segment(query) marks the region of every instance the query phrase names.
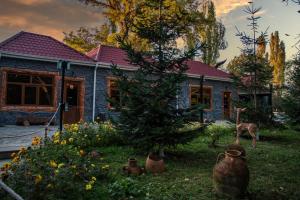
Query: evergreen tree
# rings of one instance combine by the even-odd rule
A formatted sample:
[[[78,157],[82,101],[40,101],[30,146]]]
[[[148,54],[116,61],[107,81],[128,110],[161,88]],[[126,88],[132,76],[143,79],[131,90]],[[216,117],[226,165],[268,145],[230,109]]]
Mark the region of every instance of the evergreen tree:
[[[290,118],[293,124],[298,125],[300,124],[300,51],[292,63],[293,68],[290,70],[290,74],[288,83],[287,88],[287,95],[284,97],[283,102],[283,106],[284,110],[286,113]]]
[[[251,29],[251,33],[242,32],[237,29],[237,35],[240,39],[243,45],[242,51],[241,55],[229,63],[228,68],[232,73],[234,81],[237,87],[242,91],[249,95],[250,99],[244,102],[240,101],[239,103],[243,104],[243,106],[247,106],[250,108],[248,113],[250,113],[248,117],[251,121],[259,123],[263,121],[265,122],[269,121],[269,117],[271,112],[271,108],[264,107],[260,107],[257,100],[258,92],[268,90],[268,88],[272,78],[272,72],[271,68],[268,63],[266,56],[262,56],[265,47],[261,44],[266,41],[267,31],[263,32],[260,35],[258,32],[258,20],[260,17],[255,15],[262,9],[260,8],[255,8],[252,2],[248,2],[251,4],[245,7],[245,12],[250,15],[247,19],[250,23],[248,24]],[[248,102],[248,104],[244,103]]]
[[[139,2],[136,11],[136,16],[130,27],[132,32],[142,39],[146,40],[151,48],[147,50],[136,50],[127,38],[118,37],[120,47],[127,52],[128,58],[132,65],[137,66],[137,70],[130,76],[113,64],[113,74],[118,77],[117,81],[117,85],[120,90],[121,100],[120,109],[120,116],[117,125],[118,129],[124,136],[130,144],[139,149],[147,151],[156,151],[161,150],[167,146],[173,146],[180,143],[184,143],[192,139],[198,134],[194,133],[187,133],[181,132],[187,118],[191,112],[190,110],[180,110],[176,108],[176,97],[181,88],[180,86],[187,78],[185,73],[188,68],[186,61],[194,57],[196,53],[197,49],[191,49],[182,53],[176,46],[176,39],[183,37],[187,34],[187,30],[192,26],[195,20],[195,16],[187,6],[180,6],[180,3],[191,6],[188,0],[184,1],[164,0],[147,0]]]
[[[273,68],[273,83],[276,88],[280,88],[284,83],[285,63],[285,57],[286,59],[285,50],[285,45],[283,41],[280,41],[278,31],[275,31],[274,35],[273,33],[271,34],[270,45],[270,63]]]

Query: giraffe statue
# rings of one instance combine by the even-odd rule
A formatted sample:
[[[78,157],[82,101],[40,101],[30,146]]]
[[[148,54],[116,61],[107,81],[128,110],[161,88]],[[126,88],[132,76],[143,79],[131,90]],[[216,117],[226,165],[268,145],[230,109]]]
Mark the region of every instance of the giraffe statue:
[[[257,125],[254,123],[241,123],[240,120],[240,115],[241,113],[246,111],[246,108],[238,108],[236,109],[237,111],[236,127],[237,135],[236,140],[236,144],[240,144],[240,135],[241,135],[243,130],[247,130],[251,136],[252,138],[252,145],[254,149],[256,146],[256,139]]]

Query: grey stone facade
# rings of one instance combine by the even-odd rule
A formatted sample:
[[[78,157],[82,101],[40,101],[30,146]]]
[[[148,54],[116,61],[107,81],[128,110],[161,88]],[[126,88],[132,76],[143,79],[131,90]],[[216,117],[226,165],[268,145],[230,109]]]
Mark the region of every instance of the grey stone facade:
[[[66,76],[69,77],[79,77],[84,78],[84,86],[85,90],[84,101],[84,115],[83,119],[86,121],[92,121],[94,76],[94,66],[89,66],[71,65],[71,70],[67,71]],[[108,116],[115,115],[117,114],[108,110],[107,95],[108,84],[108,78],[112,76],[109,69],[100,66],[97,70],[95,106],[95,117],[100,114]],[[234,99],[236,95],[235,90],[230,82],[211,80],[205,80],[204,85],[207,86],[212,86],[213,97],[213,107],[211,111],[205,113],[205,118],[212,119],[223,119],[222,96],[222,92],[227,91],[231,91]],[[58,72],[57,67],[55,62],[40,61],[12,58],[2,57],[0,60],[0,69],[4,67],[6,68],[21,69],[28,69],[36,71],[49,72]],[[14,110],[12,111],[4,111],[0,109],[0,123],[5,124],[16,124],[16,116],[24,116],[29,115],[50,117],[54,112],[27,112]],[[191,77],[188,81],[182,84],[182,88],[181,95],[179,95],[179,106],[187,108],[190,104],[190,92],[189,85],[199,85],[199,80]],[[58,82],[56,90],[58,101],[60,100],[60,82]],[[0,85],[4,82],[0,80]]]

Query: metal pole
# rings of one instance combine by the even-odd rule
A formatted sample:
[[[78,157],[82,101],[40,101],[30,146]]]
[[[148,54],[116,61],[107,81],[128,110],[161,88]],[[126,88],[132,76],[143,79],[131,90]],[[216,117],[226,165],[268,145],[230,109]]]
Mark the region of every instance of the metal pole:
[[[61,67],[62,72],[61,85],[60,106],[60,118],[59,129],[61,133],[63,129],[63,115],[65,107],[64,104],[64,93],[65,77],[65,73],[67,65],[67,62],[63,61],[61,65],[62,69]]]
[[[200,102],[203,107],[203,86],[204,76],[202,76],[204,75],[200,76],[200,92],[199,90],[200,94]],[[200,113],[200,123],[203,123],[204,121],[203,112],[203,108],[202,106]]]
[[[17,200],[24,200],[22,197],[15,192],[3,182],[0,180],[0,187],[4,189],[10,196]]]

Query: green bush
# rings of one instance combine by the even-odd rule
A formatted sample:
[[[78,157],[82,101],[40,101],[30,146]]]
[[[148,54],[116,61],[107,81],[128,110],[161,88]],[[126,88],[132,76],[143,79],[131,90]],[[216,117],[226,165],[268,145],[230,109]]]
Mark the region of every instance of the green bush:
[[[94,186],[108,175],[109,166],[105,164],[103,158],[96,158],[87,153],[83,150],[71,145],[68,145],[64,139],[58,139],[59,134],[56,134],[54,142],[48,141],[44,146],[40,146],[41,139],[37,137],[33,139],[32,148],[27,150],[23,148],[17,153],[12,154],[12,160],[10,163],[6,163],[1,169],[4,182],[25,199],[35,200],[40,199],[91,199],[95,195]]]
[[[225,135],[229,135],[233,133],[235,129],[235,127],[232,123],[232,125],[218,124],[210,124],[205,130],[205,134],[209,136],[211,139],[211,144],[214,148],[215,147],[217,142],[220,138],[220,137]]]
[[[126,178],[118,180],[113,183],[109,185],[109,193],[112,198],[117,200],[130,199],[139,199],[146,196],[144,195],[146,195],[142,187],[133,179],[129,177]]]
[[[65,130],[58,138],[57,135],[54,135],[54,142],[58,139],[66,142],[66,143],[82,149],[86,149],[95,147],[113,145],[120,144],[122,143],[122,139],[113,126],[110,122],[105,122],[101,123],[82,123],[67,125],[65,126]]]

